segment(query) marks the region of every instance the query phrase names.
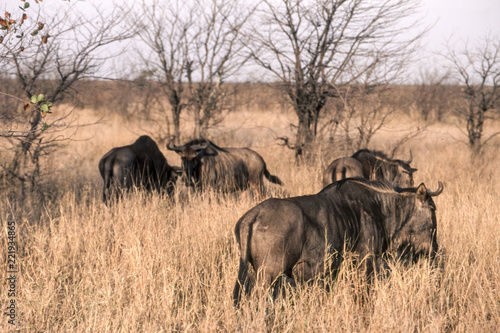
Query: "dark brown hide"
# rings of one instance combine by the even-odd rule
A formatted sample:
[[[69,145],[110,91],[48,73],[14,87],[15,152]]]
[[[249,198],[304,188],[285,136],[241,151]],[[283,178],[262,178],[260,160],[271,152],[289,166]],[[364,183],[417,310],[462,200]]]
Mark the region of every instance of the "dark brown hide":
[[[325,169],[323,176],[323,186],[325,187],[332,182],[337,181],[341,179],[353,177],[362,177],[368,180],[384,180],[398,186],[407,187],[413,186],[413,173],[418,170],[413,168],[410,165],[412,158],[410,153],[410,160],[406,161],[387,157],[383,152],[362,149],[353,154],[351,157],[336,159]],[[347,166],[351,172],[345,172],[346,176],[341,178],[343,168]]]
[[[339,158],[335,160],[328,166],[324,172],[323,181],[323,187],[325,187],[333,182],[348,178],[364,177],[363,166],[360,161],[354,158],[350,157],[345,157],[343,158]]]
[[[112,149],[102,157],[99,163],[99,170],[104,182],[103,193],[103,201],[106,202],[110,199],[113,191],[118,198],[124,190],[128,190],[134,186],[148,190],[165,190],[168,194],[172,193],[174,184],[177,176],[175,168],[169,166],[166,159],[159,149],[155,141],[148,136],[140,136],[133,144]]]
[[[233,294],[236,305],[240,300],[242,292],[249,293],[255,281],[251,281],[248,271],[251,264],[257,274],[258,283],[269,287],[279,276],[285,276],[288,281],[298,282],[311,280],[325,272],[336,272],[342,262],[344,251],[352,252],[361,262],[367,276],[371,275],[379,258],[386,253],[396,251],[403,246],[411,246],[415,253],[432,256],[437,252],[435,206],[431,196],[440,194],[442,190],[442,183],[437,192],[429,192],[423,183],[417,188],[400,189],[385,182],[370,182],[360,178],[347,179],[331,184],[316,195],[303,196],[286,199],[268,199],[250,210],[240,218],[235,227],[235,234],[240,250],[240,267]],[[331,259],[331,267],[324,267],[326,255]]]
[[[270,174],[262,157],[256,152],[248,148],[223,148],[219,147],[210,141],[202,139],[195,139],[181,146],[170,147],[168,143],[167,148],[175,151],[181,156],[183,173],[184,180],[187,186],[194,186],[200,188],[212,188],[219,191],[228,192],[250,188],[262,193],[264,188],[263,183],[264,175],[270,182],[281,185],[282,184],[279,178]]]

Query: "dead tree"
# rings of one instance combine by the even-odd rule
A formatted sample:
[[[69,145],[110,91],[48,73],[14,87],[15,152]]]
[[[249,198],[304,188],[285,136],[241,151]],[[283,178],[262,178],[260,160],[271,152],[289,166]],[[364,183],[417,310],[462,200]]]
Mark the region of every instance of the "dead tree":
[[[178,144],[181,137],[180,128],[180,121],[181,113],[188,107],[188,98],[186,94],[185,87],[189,66],[189,51],[191,47],[190,33],[196,21],[196,15],[192,3],[178,0],[161,1],[157,0],[149,1],[143,0],[141,8],[143,12],[139,15],[141,28],[140,39],[145,43],[150,53],[141,48],[136,50],[143,61],[147,71],[152,72],[152,79],[158,82],[162,93],[169,105],[174,129],[174,135]]]
[[[226,80],[239,72],[249,58],[243,54],[244,44],[242,30],[253,12],[253,8],[246,5],[244,1],[219,0],[195,0],[199,20],[191,33],[192,45],[189,57],[187,76],[190,93],[190,106],[194,115],[194,137],[204,136],[209,126],[215,124],[222,119],[215,119],[221,115],[228,92],[224,87]]]
[[[493,138],[500,134],[500,131],[495,131],[484,138],[484,129],[485,123],[492,120],[492,118],[498,118],[498,111],[495,115],[493,111],[499,107],[500,97],[500,39],[497,37],[487,37],[474,45],[465,42],[465,47],[461,50],[454,50],[449,47],[447,57],[451,62],[461,84],[463,86],[462,91],[463,100],[459,102],[456,108],[458,115],[461,120],[465,121],[468,140],[468,144],[472,152],[473,157],[479,156],[482,152],[486,144]]]
[[[295,147],[308,147],[316,138],[318,131],[318,122],[329,97],[338,97],[338,88],[355,83],[382,61],[391,66],[405,62],[422,33],[412,33],[415,22],[405,21],[415,10],[418,2],[414,0],[382,1],[354,0],[292,0],[270,1],[264,0],[258,12],[261,19],[249,34],[253,40],[249,47],[254,60],[277,80],[287,96],[298,118]]]

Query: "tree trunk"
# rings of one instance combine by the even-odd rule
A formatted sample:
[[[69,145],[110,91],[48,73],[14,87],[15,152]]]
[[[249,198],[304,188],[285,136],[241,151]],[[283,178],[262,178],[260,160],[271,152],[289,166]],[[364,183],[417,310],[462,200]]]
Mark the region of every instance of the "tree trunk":
[[[193,134],[194,138],[200,138],[202,133],[201,132],[201,119],[200,115],[201,111],[199,107],[195,107],[194,110],[194,130]]]
[[[474,158],[480,155],[483,146],[482,141],[482,137],[484,121],[484,115],[485,111],[476,108],[472,102],[471,102],[469,106],[469,116],[467,122],[467,128],[469,139],[469,145],[471,149]]]
[[[295,156],[297,160],[301,157],[304,157],[303,153],[305,152],[308,153],[308,147],[312,141],[311,123],[311,119],[307,111],[301,110],[297,112],[299,120],[296,138]],[[309,156],[305,156],[306,158]]]
[[[181,133],[180,128],[180,106],[176,106],[174,112],[172,112],[173,119],[175,140],[176,144],[180,144],[180,137]]]

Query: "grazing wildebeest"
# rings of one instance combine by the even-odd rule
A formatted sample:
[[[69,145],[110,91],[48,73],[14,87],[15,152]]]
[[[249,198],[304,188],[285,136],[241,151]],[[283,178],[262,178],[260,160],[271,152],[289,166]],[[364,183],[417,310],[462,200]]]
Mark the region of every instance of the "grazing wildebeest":
[[[148,136],[144,135],[138,138],[133,144],[121,147],[114,148],[104,155],[99,162],[99,170],[104,182],[103,193],[103,201],[107,202],[110,198],[113,191],[118,199],[124,190],[127,190],[135,186],[149,190],[165,190],[169,195],[173,192],[173,187],[177,178],[176,169],[168,164],[166,159],[159,149],[155,141]]]
[[[339,158],[333,161],[325,170],[323,176],[323,186],[325,187],[332,182],[347,178],[360,177],[370,180],[385,180],[395,185],[405,187],[409,187],[413,186],[413,173],[418,170],[411,167],[412,157],[410,150],[410,160],[402,160],[389,158],[383,152],[371,150],[363,149],[356,152],[350,157]]]
[[[411,247],[416,255],[425,255],[434,256],[437,251],[435,205],[431,197],[441,194],[444,186],[439,181],[439,189],[434,192],[428,191],[423,183],[416,188],[399,188],[382,181],[370,181],[360,178],[349,178],[331,184],[317,194],[284,199],[271,198],[262,202],[243,215],[235,225],[235,234],[240,250],[240,263],[238,275],[233,294],[236,305],[240,302],[242,292],[249,293],[256,281],[249,274],[250,264],[255,270],[259,284],[268,287],[279,280],[285,280],[292,283],[308,281],[326,272],[336,272],[342,262],[344,251],[352,253],[361,263],[367,277],[371,278],[373,273],[384,254],[397,252],[401,248]],[[324,268],[325,258],[331,257],[331,266]]]
[[[181,156],[184,182],[188,186],[202,188],[212,188],[224,192],[228,192],[242,190],[249,188],[262,194],[264,189],[263,182],[263,175],[271,182],[275,184],[282,185],[281,180],[277,177],[270,174],[262,157],[256,152],[248,148],[223,148],[219,147],[209,140],[201,139],[194,139],[181,146],[171,146],[172,139],[167,145],[167,149],[175,151]]]

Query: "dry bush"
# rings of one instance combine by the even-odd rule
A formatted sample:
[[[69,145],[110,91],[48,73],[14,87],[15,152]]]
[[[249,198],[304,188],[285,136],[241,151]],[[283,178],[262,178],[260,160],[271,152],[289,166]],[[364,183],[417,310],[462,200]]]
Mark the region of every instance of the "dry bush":
[[[367,296],[365,284],[350,261],[345,262],[337,281],[327,281],[332,287],[328,292],[317,284],[300,287],[272,305],[265,299],[249,300],[238,310],[233,307],[232,292],[237,273],[238,251],[232,230],[238,218],[257,203],[248,193],[221,197],[209,192],[187,195],[181,188],[172,200],[142,193],[130,193],[123,201],[108,208],[101,201],[101,182],[97,168],[98,159],[112,147],[131,143],[140,133],[133,132],[133,123],[114,116],[98,126],[79,132],[79,139],[54,156],[47,166],[53,171],[45,176],[58,190],[35,219],[28,207],[13,207],[7,199],[0,202],[0,219],[5,231],[7,221],[16,219],[20,277],[17,285],[18,329],[29,332],[105,331],[146,332],[158,331],[221,332],[302,332],[371,331],[398,332],[421,331],[466,331],[493,332],[500,326],[500,249],[499,245],[500,221],[500,164],[497,151],[491,151],[481,164],[470,164],[467,150],[447,134],[455,135],[453,128],[433,124],[424,135],[405,146],[413,150],[416,183],[423,181],[434,190],[439,179],[445,183],[445,192],[436,198],[439,244],[445,251],[442,270],[432,269],[424,262],[408,269],[395,265],[390,279],[375,282]],[[270,142],[257,141],[253,148],[263,156],[271,172],[282,178],[286,195],[310,194],[320,190],[321,161],[296,167],[293,152]],[[249,128],[278,126],[288,116],[254,110],[247,123]],[[240,127],[236,117],[227,119],[226,127],[218,130],[220,145],[245,146],[245,135],[240,142],[235,134]],[[374,137],[374,147],[387,150],[403,133],[385,130]],[[0,280],[6,280],[7,250],[6,236],[0,240]],[[179,165],[179,158],[161,146],[170,164]],[[279,187],[266,183],[271,195],[282,195]],[[2,309],[7,307],[6,284],[2,284]],[[5,315],[0,322],[0,332],[11,328]],[[80,115],[89,120],[99,116],[83,109]]]

